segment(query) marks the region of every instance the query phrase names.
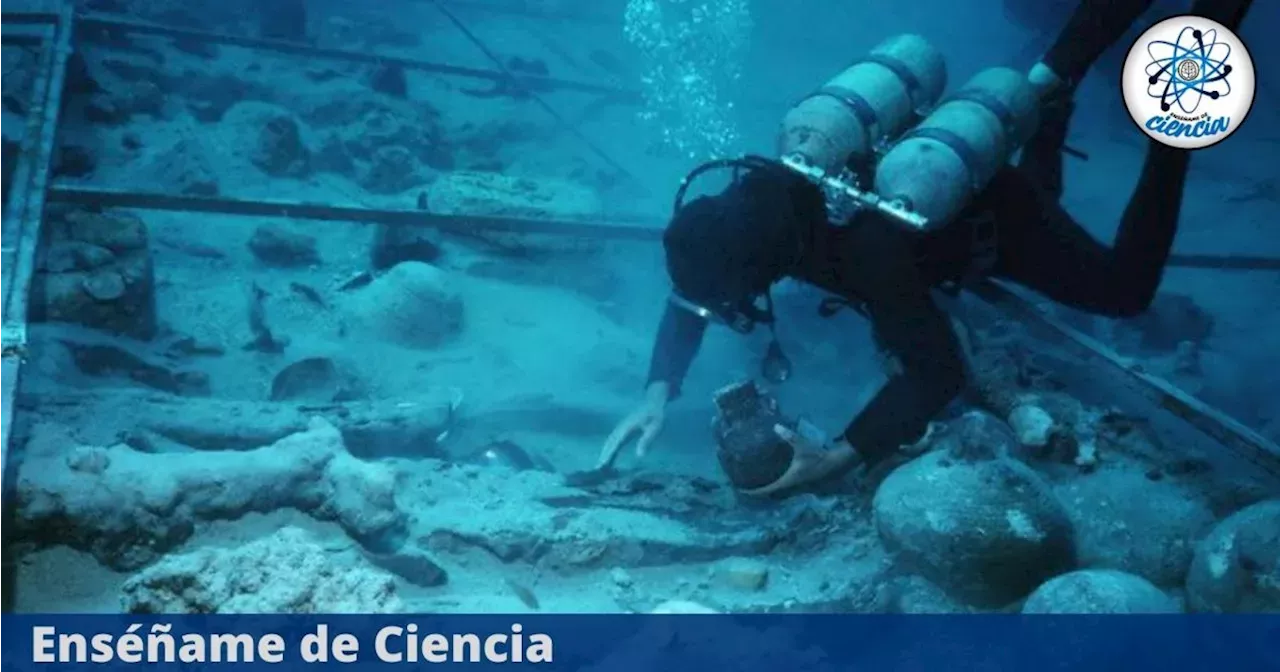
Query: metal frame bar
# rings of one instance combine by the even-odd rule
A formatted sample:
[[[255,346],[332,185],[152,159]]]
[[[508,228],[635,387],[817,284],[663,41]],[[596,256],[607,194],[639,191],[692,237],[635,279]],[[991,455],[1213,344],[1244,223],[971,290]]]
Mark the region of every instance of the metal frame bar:
[[[0,269],[9,269],[2,286],[4,306],[0,310],[0,551],[4,565],[0,581],[0,609],[10,612],[14,589],[13,567],[9,567],[9,535],[13,513],[13,485],[17,465],[10,454],[16,397],[22,374],[22,360],[27,344],[27,305],[45,207],[45,200],[60,110],[74,30],[74,15],[68,2],[47,29],[37,76],[32,85],[32,105],[27,111],[27,124],[0,230]],[[49,15],[28,15],[17,20],[0,19],[0,23],[49,23]]]
[[[450,1],[446,3],[449,8],[465,12],[474,12],[513,16],[540,21],[563,21],[593,25],[616,25],[617,17],[611,17],[600,14],[596,15],[562,11],[537,11],[515,6],[506,6],[499,4],[465,1]]]
[[[11,180],[11,191],[9,199],[4,206],[2,252],[6,271],[3,299],[3,324],[8,324],[11,316],[10,306],[17,278],[18,258],[21,252],[25,230],[30,224],[27,214],[32,196],[32,188],[34,177],[38,172],[36,165],[44,131],[44,115],[54,59],[53,46],[57,32],[56,25],[42,26],[43,32],[40,42],[43,46],[37,64],[37,72],[32,81],[32,86],[22,139],[22,147]],[[4,335],[8,344],[8,331]]]
[[[39,45],[48,39],[47,32],[53,25],[41,22],[32,22],[34,23],[4,24],[4,28],[0,35],[0,45],[7,46]]]
[[[1172,254],[1168,265],[1172,267],[1229,271],[1233,270],[1252,271],[1280,271],[1280,258],[1256,255],[1246,255]]]
[[[13,177],[14,188],[4,215],[7,234],[3,250],[11,255],[14,271],[4,295],[3,312],[3,331],[6,345],[12,345],[13,329],[25,330],[30,281],[35,269],[36,249],[39,243],[45,198],[50,175],[68,59],[71,52],[74,15],[69,10],[54,28],[50,45],[41,52],[40,75],[36,80],[32,106],[28,113],[27,150]]]
[[[611,240],[654,241],[661,239],[662,231],[659,224],[645,219],[624,216],[610,218],[618,224],[604,225],[588,219],[543,219],[480,215],[438,214],[415,210],[386,210],[286,201],[252,201],[210,197],[142,193],[92,188],[52,186],[49,192],[50,201],[102,207],[134,208],[167,211],[213,213],[230,215],[292,218],[399,226],[427,226],[457,232],[495,231]]]
[[[652,218],[630,215],[608,215],[610,224],[602,224],[594,219],[527,218],[481,215],[439,214],[416,210],[378,209],[299,202],[257,200],[134,192],[94,187],[51,185],[48,197],[50,201],[101,207],[135,208],[179,212],[194,212],[246,216],[293,218],[371,224],[434,227],[454,232],[493,231],[644,242],[661,241],[665,223]],[[1280,258],[1237,255],[1175,255],[1170,256],[1169,267],[1220,270],[1280,271]]]
[[[506,68],[500,59],[459,19],[440,3],[432,2],[433,6],[488,58],[497,69],[491,70],[324,48],[280,40],[269,40],[203,32],[88,15],[79,18],[79,26],[87,28],[97,27],[141,34],[147,34],[233,45],[294,55],[377,64],[394,64],[404,68],[482,79],[512,85],[512,93],[520,93],[530,98],[552,118],[553,122],[580,142],[593,154],[620,175],[644,190],[643,186],[627,168],[610,156],[547,103],[536,91],[545,89],[573,91],[600,95],[611,101],[637,104],[642,100],[639,93],[611,87],[546,77],[517,75]]]
[[[60,15],[56,13],[44,12],[4,11],[0,13],[0,24],[7,25],[26,25],[41,24],[54,25],[58,23]]]
[[[424,61],[386,55],[379,55],[325,48],[294,42],[237,36],[122,20],[99,15],[83,15],[77,20],[81,28],[106,28],[138,34],[185,39],[237,46],[292,55],[374,64],[390,64],[409,69],[510,84],[515,86],[514,92],[529,93],[535,90],[562,90],[601,95],[613,101],[637,104],[642,100],[639,92],[609,86],[548,77],[518,75],[503,71]]]
[[[556,121],[561,128],[572,135],[600,159],[637,185],[643,187],[633,174],[587,137],[540,96],[530,90],[529,95],[534,102]],[[458,31],[491,61],[498,70],[514,80],[514,75],[505,65],[500,57],[492,50],[453,12],[441,0],[428,0]]]
[[[0,42],[0,46],[33,45],[39,45],[43,41],[40,36],[32,34],[26,34],[12,35],[6,34]]]
[[[1216,408],[1160,378],[1145,372],[1139,363],[1120,355],[1101,342],[1084,334],[1044,311],[1022,292],[996,281],[989,280],[978,285],[974,293],[986,302],[1009,315],[1039,324],[1121,375],[1119,380],[1129,389],[1230,449],[1238,455],[1280,480],[1280,446]]]

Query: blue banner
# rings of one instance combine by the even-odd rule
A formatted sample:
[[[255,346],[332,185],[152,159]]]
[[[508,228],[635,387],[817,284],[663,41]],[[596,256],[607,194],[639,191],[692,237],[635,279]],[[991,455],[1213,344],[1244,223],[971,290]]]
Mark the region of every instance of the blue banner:
[[[179,616],[169,617],[5,615],[0,620],[3,670],[123,669],[158,666],[167,668],[318,669],[364,670],[409,665],[484,667],[521,665],[550,670],[614,672],[785,672],[1068,670],[1230,670],[1240,672],[1280,670],[1280,616],[1027,617],[1023,616],[437,616]]]

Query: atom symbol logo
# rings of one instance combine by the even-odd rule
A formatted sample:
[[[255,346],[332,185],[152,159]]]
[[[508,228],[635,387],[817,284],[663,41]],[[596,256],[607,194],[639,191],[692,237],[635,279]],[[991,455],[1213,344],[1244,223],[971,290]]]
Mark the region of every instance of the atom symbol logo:
[[[1229,44],[1217,41],[1217,31],[1212,29],[1205,32],[1185,26],[1179,33],[1175,42],[1155,40],[1147,44],[1147,51],[1152,60],[1145,69],[1149,84],[1148,95],[1160,101],[1161,110],[1167,112],[1176,104],[1184,114],[1195,113],[1204,98],[1216,100],[1231,93],[1231,87],[1227,78],[1233,67],[1226,62],[1232,52]]]

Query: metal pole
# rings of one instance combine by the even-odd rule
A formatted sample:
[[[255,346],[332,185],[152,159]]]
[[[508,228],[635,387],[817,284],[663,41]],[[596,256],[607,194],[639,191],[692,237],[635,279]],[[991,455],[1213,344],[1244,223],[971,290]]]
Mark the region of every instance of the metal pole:
[[[570,123],[542,98],[531,90],[527,92],[531,99],[553,118],[562,129],[574,136],[595,155],[623,176],[630,180],[644,191],[644,185],[636,179],[634,175]],[[514,79],[504,63],[466,24],[438,0],[429,0],[441,13],[501,71]]]
[[[617,26],[621,21],[621,14],[624,7],[618,6],[618,16],[610,16],[603,14],[589,14],[551,10],[536,10],[518,6],[476,2],[464,2],[451,0],[446,3],[448,7],[465,12],[478,12],[521,17],[537,21],[561,21],[585,24],[607,26]]]
[[[494,231],[612,240],[658,241],[662,234],[662,224],[651,219],[624,216],[610,217],[613,224],[603,224],[587,219],[547,219],[465,214],[439,214],[416,210],[383,210],[298,202],[237,200],[224,198],[129,192],[92,188],[54,186],[48,195],[51,201],[98,207],[134,208],[182,212],[199,212],[246,216],[278,217],[397,226],[424,226],[459,232]]]
[[[600,215],[592,219],[532,218],[463,214],[439,214],[416,210],[377,209],[299,202],[252,200],[124,191],[93,187],[53,186],[49,187],[48,200],[89,206],[131,208],[179,212],[197,212],[244,216],[275,217],[407,226],[424,226],[459,232],[492,231],[601,239],[659,242],[666,222],[651,217],[634,215],[607,215],[610,224],[599,223]],[[1228,271],[1280,271],[1280,258],[1242,255],[1175,255],[1169,261],[1169,267],[1206,269]]]
[[[28,188],[27,207],[18,236],[17,256],[9,289],[9,299],[3,313],[4,324],[22,324],[25,331],[27,322],[27,305],[31,291],[31,276],[36,273],[36,249],[40,241],[40,229],[45,217],[45,199],[58,131],[58,116],[63,106],[63,91],[67,82],[67,62],[72,54],[72,36],[76,28],[76,16],[68,9],[60,20],[44,85],[45,95],[39,107],[30,111],[32,116],[38,115],[37,145],[33,150],[31,160],[31,183]]]
[[[14,403],[22,373],[22,362],[27,346],[27,302],[44,213],[45,195],[58,121],[71,46],[74,17],[70,3],[65,3],[55,28],[51,30],[41,53],[40,70],[33,86],[31,108],[27,112],[27,126],[0,232],[0,266],[9,270],[0,300],[5,301],[0,316],[0,550],[3,567],[0,574],[0,608],[11,612],[15,586],[9,539],[13,518],[13,486],[17,465],[10,451],[13,435]]]
[[[1120,355],[1101,342],[1084,334],[1044,311],[1020,291],[995,281],[985,281],[976,287],[975,294],[991,305],[1012,316],[1047,328],[1076,349],[1119,375],[1113,377],[1121,385],[1233,451],[1236,455],[1280,479],[1280,446],[1214,407],[1160,378],[1145,372],[1140,364]]]
[[[56,34],[56,23],[45,25],[35,25],[39,29],[33,34],[26,30],[19,42],[28,43],[28,38],[35,37],[41,46],[36,76],[33,80],[22,138],[22,147],[11,180],[11,193],[8,202],[4,204],[3,223],[0,235],[3,275],[3,315],[8,316],[20,239],[27,211],[36,153],[31,149],[38,149],[39,139],[42,132],[43,117],[40,113],[47,97],[48,77],[53,61],[52,47]],[[26,29],[33,24],[19,24]]]
[[[60,15],[56,13],[43,12],[4,11],[0,13],[0,23],[6,26],[29,25],[53,25],[57,23]]]
[[[370,54],[318,47],[299,43],[205,32],[138,22],[125,21],[97,15],[83,15],[78,20],[79,26],[105,28],[138,34],[153,35],[237,46],[253,49],[314,58],[322,58],[363,63],[396,65],[403,68],[512,84],[514,94],[537,89],[562,90],[598,94],[614,101],[637,104],[642,101],[639,93],[618,88],[555,78],[513,74],[509,72],[415,60],[385,55]]]
[[[1230,271],[1236,270],[1247,271],[1280,271],[1280,258],[1254,255],[1219,255],[1197,254],[1191,255],[1175,254],[1170,257],[1168,265],[1172,267]]]

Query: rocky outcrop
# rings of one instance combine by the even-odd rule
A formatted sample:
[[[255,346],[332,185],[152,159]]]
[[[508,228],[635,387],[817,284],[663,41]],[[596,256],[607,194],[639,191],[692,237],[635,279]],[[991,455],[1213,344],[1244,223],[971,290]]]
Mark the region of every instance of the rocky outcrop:
[[[318,169],[340,174],[351,179],[373,194],[392,194],[427,184],[436,170],[447,170],[453,167],[453,155],[436,113],[420,103],[357,95],[327,101],[305,112],[304,119],[321,134],[317,159]]]
[[[255,229],[247,244],[250,251],[258,261],[265,265],[281,268],[292,268],[309,266],[319,264],[321,260],[317,247],[316,237],[279,224],[263,224]]]
[[[1239,511],[1219,523],[1198,546],[1188,575],[1186,588],[1189,608],[1193,611],[1219,613],[1267,613],[1280,612],[1280,500],[1270,500],[1255,504]]]
[[[270,104],[253,101],[245,101],[232,106],[225,114],[222,124],[236,141],[232,151],[271,178],[299,178],[308,176],[314,170],[312,151],[298,122],[288,110]]]
[[[445,270],[420,262],[405,262],[397,265],[368,285],[349,294],[344,305],[354,322],[372,338],[414,349],[432,349],[450,343],[460,336],[465,326],[466,307],[453,279]]]
[[[936,583],[951,595],[978,606],[995,607],[1020,599],[1047,578],[1075,566],[1073,524],[1046,482],[1027,466],[1008,456],[1017,443],[1008,427],[990,415],[974,412],[950,424],[936,442],[937,449],[895,470],[881,485],[873,500],[873,519],[888,549],[896,554],[901,565]]]
[[[1154,481],[1138,467],[1127,465],[1107,466],[1094,473],[1063,481],[1055,486],[1055,491],[1076,524],[1078,553],[1082,566],[1118,570],[1141,577],[1157,585],[1168,588],[1178,587],[1184,582],[1196,544],[1214,524],[1214,517],[1207,503],[1195,492],[1169,477]]]
[[[32,320],[37,321],[67,322],[145,340],[154,336],[157,328],[154,269],[148,246],[148,233],[145,223],[134,215],[109,211],[73,210],[51,215],[44,228],[46,245],[40,269],[33,278]]]
[[[1021,613],[1030,614],[1144,614],[1177,613],[1181,611],[1174,600],[1144,578],[1113,570],[1080,570],[1055,577],[1038,588],[1025,602]]]
[[[335,554],[301,529],[291,527],[236,548],[207,548],[170,556],[130,578],[122,587],[121,605],[125,613],[162,614],[325,614],[395,613],[403,610],[392,576],[364,565],[356,556]]]

